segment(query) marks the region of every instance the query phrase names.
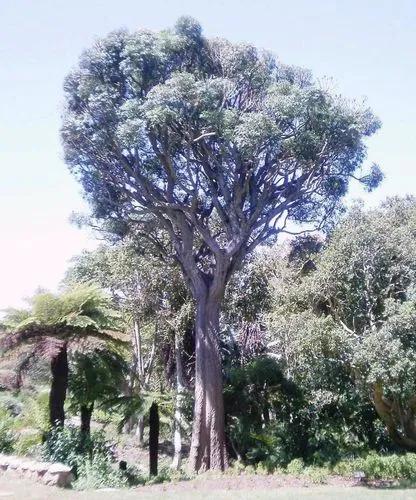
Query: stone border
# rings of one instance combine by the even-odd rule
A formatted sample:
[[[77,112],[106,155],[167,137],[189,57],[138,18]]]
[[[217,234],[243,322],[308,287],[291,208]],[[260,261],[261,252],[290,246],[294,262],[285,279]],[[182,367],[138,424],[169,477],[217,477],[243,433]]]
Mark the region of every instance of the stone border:
[[[71,468],[61,463],[52,463],[35,461],[31,461],[22,457],[0,454],[0,471],[17,474],[21,477],[25,477],[42,482],[43,484],[64,487],[69,487],[74,477]]]

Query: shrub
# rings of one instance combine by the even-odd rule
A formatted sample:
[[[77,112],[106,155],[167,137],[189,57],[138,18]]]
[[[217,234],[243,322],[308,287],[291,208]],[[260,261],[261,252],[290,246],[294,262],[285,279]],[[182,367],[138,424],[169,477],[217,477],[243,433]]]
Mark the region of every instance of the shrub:
[[[328,469],[324,467],[320,467],[310,466],[311,467],[306,467],[303,472],[303,473],[312,483],[319,484],[324,484],[327,482],[329,475],[329,471]]]
[[[370,453],[365,457],[340,462],[333,468],[333,472],[340,475],[351,476],[357,471],[363,471],[368,479],[395,479],[400,480],[405,479],[412,480],[416,480],[416,454],[412,453],[387,455],[378,455],[374,453]]]
[[[42,447],[41,454],[43,459],[47,461],[63,463],[73,468],[76,474],[76,470],[80,461],[80,434],[77,428],[75,428],[70,426],[62,428],[58,427],[53,428],[48,434],[45,442]]]
[[[16,441],[16,435],[14,431],[14,419],[10,411],[4,407],[0,407],[0,453],[10,453],[13,451],[14,445]]]
[[[245,466],[245,464],[238,460],[231,462],[230,466],[225,470],[226,475],[237,476],[246,473],[247,473],[247,466]]]
[[[20,432],[17,438],[17,440],[14,446],[14,452],[18,455],[26,456],[35,454],[36,450],[41,446],[42,440],[42,434],[38,430],[34,429],[27,429]]]
[[[25,429],[30,428],[35,429],[42,433],[46,433],[49,428],[49,395],[48,390],[43,390],[34,395],[23,394],[22,407],[17,419],[16,424],[19,429]]]
[[[304,467],[304,463],[302,459],[300,458],[296,458],[289,462],[289,463],[286,468],[287,473],[295,475],[300,475],[303,471]]]
[[[87,461],[91,461],[98,460],[97,464],[101,464],[102,459],[110,464],[114,461],[113,444],[106,440],[103,431],[92,432],[88,438],[80,432],[79,429],[73,426],[67,426],[63,428],[58,427],[54,428],[48,433],[47,438],[42,447],[41,453],[43,460],[63,463],[73,468],[75,474],[78,475],[78,469]]]
[[[175,470],[168,466],[162,466],[159,471],[158,475],[151,477],[146,480],[146,484],[156,484],[166,482],[176,481],[189,479],[192,477],[186,473],[182,469],[178,470]]]
[[[0,393],[0,406],[5,409],[9,411],[12,416],[16,417],[22,412],[23,404],[18,397],[9,392]]]
[[[121,488],[129,486],[128,480],[126,475],[119,470],[114,468],[108,458],[102,455],[98,454],[84,461],[78,465],[78,476],[73,485],[74,488],[80,490],[106,488],[104,487],[115,488]]]

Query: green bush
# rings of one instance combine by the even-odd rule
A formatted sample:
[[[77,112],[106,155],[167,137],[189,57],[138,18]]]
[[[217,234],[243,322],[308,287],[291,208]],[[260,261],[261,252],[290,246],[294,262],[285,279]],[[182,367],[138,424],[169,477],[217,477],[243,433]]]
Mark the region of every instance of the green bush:
[[[84,462],[85,458],[93,459],[96,456],[101,456],[110,462],[113,460],[112,444],[106,440],[103,431],[92,432],[90,436],[86,437],[82,435],[78,428],[71,426],[66,426],[63,428],[57,427],[52,429],[48,434],[45,442],[42,447],[41,453],[44,460],[63,463],[73,468],[76,474],[79,464]]]
[[[297,475],[303,474],[302,473],[304,468],[304,463],[302,459],[300,458],[295,458],[287,465],[286,470],[288,474]]]
[[[324,484],[327,482],[329,475],[329,471],[326,467],[322,467],[308,466],[310,467],[306,467],[303,471],[303,475],[307,477],[312,483],[317,484]]]
[[[62,428],[57,427],[51,430],[48,435],[46,441],[42,446],[41,455],[43,460],[64,463],[71,467],[77,479],[77,486],[79,489],[85,487],[95,487],[94,484],[99,484],[100,488],[105,486],[112,487],[115,485],[123,485],[127,484],[127,479],[123,473],[113,468],[114,462],[113,445],[105,439],[104,433],[101,431],[94,432],[88,437],[83,436],[77,427],[70,426]]]
[[[333,473],[345,476],[351,476],[357,471],[363,471],[368,479],[379,479],[416,480],[416,453],[384,455],[378,455],[374,453],[370,453],[366,457],[342,461],[335,465],[333,469]]]
[[[162,466],[159,470],[158,475],[146,479],[145,484],[157,484],[165,482],[169,482],[183,480],[190,479],[191,477],[181,469],[180,471],[175,470],[168,466]]]
[[[127,476],[117,469],[113,467],[107,457],[98,454],[89,459],[86,460],[78,465],[78,476],[73,485],[74,488],[80,490],[106,488],[121,488],[129,486],[129,484]]]
[[[23,405],[22,401],[15,395],[9,392],[0,393],[0,407],[4,408],[9,411],[11,415],[15,417],[19,415],[22,411]]]
[[[46,461],[63,463],[73,468],[75,472],[82,457],[80,457],[80,434],[77,428],[75,428],[70,426],[62,428],[58,427],[54,428],[48,433],[47,438],[42,447],[41,454],[43,459]]]
[[[41,446],[42,440],[42,433],[35,429],[26,429],[25,432],[20,432],[17,438],[16,442],[14,446],[14,452],[18,455],[24,456],[31,455],[35,454],[36,450]]]
[[[33,395],[23,394],[22,397],[22,407],[17,419],[16,420],[16,425],[18,429],[26,429],[28,428],[35,429],[42,433],[46,433],[49,428],[49,390],[43,390]]]
[[[13,451],[17,436],[14,431],[14,419],[10,411],[6,408],[3,405],[0,409],[0,453],[10,453]]]

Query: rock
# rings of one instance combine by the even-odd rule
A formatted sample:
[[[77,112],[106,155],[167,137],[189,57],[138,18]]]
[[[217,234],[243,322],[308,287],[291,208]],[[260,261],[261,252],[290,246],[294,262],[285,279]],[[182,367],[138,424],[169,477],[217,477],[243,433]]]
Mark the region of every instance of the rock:
[[[17,458],[12,456],[9,458],[8,465],[8,469],[10,470],[17,471],[21,464],[21,460],[20,460]]]
[[[30,462],[28,461],[21,461],[19,465],[17,470],[20,475],[23,476],[27,475],[27,473],[29,470],[29,466]]]
[[[42,478],[42,482],[47,485],[52,485],[62,487],[69,487],[74,477],[72,473],[71,468],[63,464],[57,463],[51,465],[43,476]]]
[[[28,478],[41,481],[45,484],[63,487],[69,487],[74,478],[71,468],[64,464],[58,463],[53,464],[45,462],[30,461],[16,456],[9,456],[0,454],[0,470],[11,471],[11,474],[15,473]]]
[[[37,462],[31,461],[27,461],[21,468],[24,476],[31,479],[37,479],[37,474],[38,473],[34,472],[34,468],[37,466]]]
[[[2,470],[6,470],[8,469],[10,457],[9,457],[6,455],[0,454],[0,469]]]
[[[41,479],[45,474],[51,466],[51,464],[46,462],[33,462],[33,466],[31,467],[32,477],[35,479]]]

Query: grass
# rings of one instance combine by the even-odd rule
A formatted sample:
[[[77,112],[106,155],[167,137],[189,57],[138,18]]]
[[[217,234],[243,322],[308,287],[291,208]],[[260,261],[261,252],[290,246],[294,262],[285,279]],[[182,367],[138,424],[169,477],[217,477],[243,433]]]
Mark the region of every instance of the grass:
[[[127,490],[74,491],[53,488],[25,479],[12,479],[5,475],[0,475],[0,498],[15,500],[19,499],[32,500],[114,500],[160,500],[164,499],[179,500],[202,500],[213,499],[224,500],[235,499],[268,500],[279,498],[279,500],[328,500],[332,499],[343,500],[365,500],[369,499],[412,500],[416,497],[416,489],[370,489],[363,487],[316,486],[308,487],[285,487],[266,490],[259,489],[235,490],[224,490],[198,491],[198,481],[189,482],[186,490],[172,490],[169,483],[155,488],[149,487]]]

